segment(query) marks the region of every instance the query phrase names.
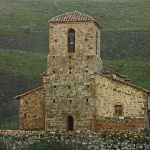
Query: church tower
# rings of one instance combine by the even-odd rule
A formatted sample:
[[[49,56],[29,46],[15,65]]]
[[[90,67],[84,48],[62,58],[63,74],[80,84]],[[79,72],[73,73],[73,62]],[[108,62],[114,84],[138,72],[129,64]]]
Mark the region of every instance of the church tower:
[[[99,72],[102,66],[102,62],[100,58],[100,30],[101,28],[93,18],[89,16],[76,11],[57,16],[49,20],[49,53],[47,59],[47,72],[45,78],[45,95],[44,99],[45,103],[45,131],[55,131],[59,130],[63,131],[70,130],[90,130],[95,128],[95,120],[96,116],[95,109],[95,94],[94,77],[94,73]]]

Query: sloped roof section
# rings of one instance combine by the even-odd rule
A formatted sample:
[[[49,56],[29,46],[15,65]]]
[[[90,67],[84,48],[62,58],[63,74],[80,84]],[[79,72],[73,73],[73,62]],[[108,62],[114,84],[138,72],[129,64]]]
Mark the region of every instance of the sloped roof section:
[[[99,75],[101,75],[102,76],[110,79],[114,81],[119,82],[126,85],[130,86],[143,91],[149,94],[150,94],[150,91],[141,87],[135,85],[128,82],[119,80],[115,78],[108,76],[100,72],[101,73],[96,74]]]
[[[77,11],[73,11],[75,12],[71,12],[60,15],[55,17],[48,21],[50,22],[48,23],[53,22],[71,22],[86,21],[92,21],[93,20],[94,22],[94,19],[88,15],[81,13]]]
[[[20,95],[14,97],[14,98],[19,100],[20,98],[29,94],[36,91],[44,89],[43,88],[43,86],[41,86],[37,88],[24,93]]]

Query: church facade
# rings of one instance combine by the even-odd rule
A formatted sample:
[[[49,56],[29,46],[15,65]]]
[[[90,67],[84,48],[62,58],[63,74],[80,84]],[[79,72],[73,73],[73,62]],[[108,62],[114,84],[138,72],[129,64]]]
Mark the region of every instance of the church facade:
[[[42,86],[15,97],[15,98],[19,100],[19,128],[23,130],[26,129],[43,129],[46,131],[55,131],[80,130],[84,131],[89,130],[95,131],[102,130],[138,130],[142,128],[149,128],[149,118],[148,114],[149,104],[149,91],[140,87],[131,84],[126,77],[113,70],[104,67],[100,55],[100,42],[101,26],[91,17],[76,11],[57,16],[49,20],[49,53],[47,57],[47,71],[42,74],[43,81]]]

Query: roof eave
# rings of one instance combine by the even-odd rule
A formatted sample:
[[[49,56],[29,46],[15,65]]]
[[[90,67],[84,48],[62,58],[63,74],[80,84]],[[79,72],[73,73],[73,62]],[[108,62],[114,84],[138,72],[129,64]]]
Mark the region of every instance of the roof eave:
[[[14,98],[18,100],[22,97],[36,91],[42,89],[44,87],[42,86],[39,87],[34,89],[19,95],[15,96]]]
[[[123,81],[116,79],[112,77],[107,76],[101,73],[98,74],[100,75],[113,80],[119,82],[130,86],[143,91],[147,93],[150,93],[150,91],[141,87],[135,85],[128,82]]]
[[[86,20],[72,21],[53,21],[49,20],[48,23],[48,24],[55,23],[66,23],[71,22],[69,23],[80,22],[93,22],[98,28],[102,29],[102,27],[96,22],[98,21],[92,20]]]

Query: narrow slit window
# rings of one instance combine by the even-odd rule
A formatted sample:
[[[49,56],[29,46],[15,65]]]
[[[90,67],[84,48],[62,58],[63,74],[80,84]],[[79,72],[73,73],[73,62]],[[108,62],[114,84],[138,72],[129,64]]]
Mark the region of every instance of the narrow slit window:
[[[86,85],[86,88],[89,89],[89,85]]]
[[[98,53],[98,35],[96,31],[96,56]]]
[[[26,120],[26,114],[25,112],[24,117]]]
[[[55,103],[55,100],[53,100],[53,103]]]
[[[72,100],[69,100],[70,103],[72,103]]]

